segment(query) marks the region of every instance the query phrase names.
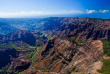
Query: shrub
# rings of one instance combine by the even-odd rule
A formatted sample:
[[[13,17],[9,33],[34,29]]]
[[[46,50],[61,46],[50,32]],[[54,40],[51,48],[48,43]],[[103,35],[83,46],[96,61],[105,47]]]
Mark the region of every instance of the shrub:
[[[110,56],[110,40],[106,39],[100,41],[104,42],[103,43],[103,47],[104,53],[105,54],[109,56]]]
[[[35,58],[34,54],[36,54],[40,52],[41,50],[40,46],[38,49],[34,51],[32,58],[32,61],[35,62],[39,59],[37,58]]]
[[[110,74],[110,59],[105,59],[102,61],[103,63],[102,69],[101,69],[97,71],[103,74]]]
[[[39,71],[45,72],[49,72],[49,70],[41,70]]]
[[[20,41],[14,42],[10,42],[12,41],[5,43],[0,43],[0,47],[1,49],[5,48],[3,49],[9,48],[13,48],[17,50],[26,50],[35,49],[37,47],[28,45],[27,44],[23,45]]]
[[[70,41],[75,42],[79,45],[82,45],[80,44],[85,43],[79,38],[78,40],[77,37],[72,37],[67,39]]]
[[[34,54],[34,52],[30,52],[30,53],[24,56],[27,58],[31,58]]]

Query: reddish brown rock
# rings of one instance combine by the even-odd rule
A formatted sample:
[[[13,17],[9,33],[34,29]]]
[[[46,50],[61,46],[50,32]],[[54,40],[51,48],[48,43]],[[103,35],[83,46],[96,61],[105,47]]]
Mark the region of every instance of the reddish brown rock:
[[[19,59],[13,58],[13,61],[11,63],[10,68],[11,70],[12,68],[13,72],[20,72],[27,69],[30,65],[30,61],[28,60],[23,59]]]
[[[103,43],[99,40],[94,40],[96,41],[92,41],[91,43],[93,46],[94,47],[95,47],[102,52],[103,52]]]
[[[75,73],[73,72],[78,73],[92,73],[92,71],[97,69],[94,65],[94,63],[103,59],[103,55],[101,51],[103,46],[103,45],[99,40],[95,41],[92,41],[88,43],[85,43],[81,45],[76,44],[74,41],[72,42],[65,39],[62,39],[57,38],[50,40],[47,45],[45,49],[42,53],[40,51],[40,57],[41,55],[42,59],[40,59],[33,64],[33,66],[36,70],[40,70],[40,71],[44,70],[43,74],[44,73],[48,70],[50,72],[48,73],[53,72],[62,74],[66,74]]]
[[[48,66],[51,64],[52,60],[52,58],[47,58],[49,59],[45,59],[38,62],[35,62],[34,65],[35,69],[44,70],[48,70]]]
[[[30,68],[25,71],[20,74],[57,74],[53,72],[43,72]]]
[[[31,68],[30,68],[25,71],[21,73],[23,74],[37,74],[38,71],[35,70]]]
[[[61,70],[62,66],[63,66],[62,61],[58,61],[50,70],[52,72],[59,72]]]

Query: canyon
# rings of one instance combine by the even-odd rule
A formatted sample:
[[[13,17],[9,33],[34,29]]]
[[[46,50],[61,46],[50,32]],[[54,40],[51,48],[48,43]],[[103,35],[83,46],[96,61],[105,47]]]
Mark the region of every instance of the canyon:
[[[7,58],[0,61],[0,63],[1,73],[18,74],[16,73],[27,74],[79,74],[83,73],[88,74],[100,74],[97,70],[101,69],[103,64],[102,60],[106,58],[107,57],[104,50],[104,45],[102,40],[106,39],[110,40],[110,20],[108,19],[85,18],[60,17],[49,17],[51,18],[35,19],[31,19],[32,21],[29,26],[25,28],[26,25],[23,25],[23,27],[20,25],[16,23],[15,23],[10,26],[16,28],[16,31],[11,32],[7,34],[1,34],[0,37],[0,59],[2,59],[2,57]],[[8,23],[12,23],[9,20]],[[20,24],[25,24],[26,23],[22,23]],[[13,25],[17,24],[17,26]],[[34,21],[35,23],[32,22]]]

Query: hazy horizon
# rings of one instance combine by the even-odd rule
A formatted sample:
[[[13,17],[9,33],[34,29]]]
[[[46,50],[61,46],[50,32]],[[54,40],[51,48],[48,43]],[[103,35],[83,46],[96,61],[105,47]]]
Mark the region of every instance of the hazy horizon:
[[[108,0],[82,0],[84,1],[80,0],[44,0],[46,1],[42,0],[0,0],[0,18],[34,18],[51,17],[81,17],[85,18],[83,17],[94,18],[99,18],[110,19],[110,7],[109,3],[110,1]]]

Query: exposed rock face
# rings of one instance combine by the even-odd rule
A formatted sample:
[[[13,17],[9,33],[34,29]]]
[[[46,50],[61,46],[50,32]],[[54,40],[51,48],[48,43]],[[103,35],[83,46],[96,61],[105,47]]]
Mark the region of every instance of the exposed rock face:
[[[32,68],[30,68],[26,71],[22,73],[25,74],[58,74],[54,72],[44,72],[38,71]]]
[[[99,40],[94,40],[96,41],[91,41],[91,45],[93,45],[93,47],[98,47],[96,48],[102,52],[103,52],[103,43]]]
[[[13,58],[11,63],[10,68],[13,72],[20,72],[29,68],[30,64],[30,61],[29,60],[19,59]]]
[[[100,74],[100,73],[96,71],[100,69],[101,69],[103,64],[103,62],[99,61],[94,63],[93,64],[91,67],[92,68],[91,73],[96,74]]]
[[[85,73],[98,74],[97,69],[100,69],[102,65],[102,63],[103,62],[99,61],[103,59],[103,43],[100,41],[100,39],[105,38],[110,39],[110,20],[95,19],[83,18],[51,18],[47,19],[42,19],[45,21],[47,21],[42,24],[42,30],[45,31],[49,36],[49,32],[50,32],[59,38],[50,39],[48,42],[45,46],[46,46],[43,52],[39,51],[41,52],[35,54],[35,62],[32,62],[32,64],[29,68],[30,63],[29,60],[14,58],[13,57],[12,62],[10,62],[10,68],[14,71],[23,71],[24,69],[28,69],[22,74],[54,74],[58,73],[63,74],[72,74]],[[36,34],[36,38],[34,37],[32,33],[23,30],[21,31],[16,31],[7,35],[2,35],[0,36],[0,40],[1,42],[16,41],[22,41],[27,44],[31,45],[35,45],[35,42],[37,42],[39,46],[43,44],[41,43],[46,43],[47,39],[45,36],[40,37],[39,34],[33,33]],[[73,42],[66,39],[71,37],[75,37],[78,39],[83,39],[81,40],[86,41],[88,42],[80,45],[74,41]],[[24,51],[21,55],[20,53],[19,55],[23,56]],[[40,21],[42,22],[42,20]],[[99,40],[97,40],[98,38]],[[8,56],[9,58],[9,55]]]
[[[53,32],[54,33],[55,33],[61,37],[72,37],[77,36],[83,39],[84,40],[88,40],[88,39],[92,40],[92,39],[96,40],[102,38],[108,38],[109,40],[110,36],[110,20],[97,19],[81,18],[71,18],[67,17],[69,18],[50,18],[43,26],[44,26],[44,30],[48,30]]]
[[[30,45],[35,45],[36,41],[36,40],[33,34],[27,31],[23,30],[19,31],[16,31],[9,34],[8,35],[0,36],[0,41],[2,42],[15,41],[22,41]]]
[[[42,70],[56,73],[65,74],[69,74],[73,72],[86,73],[91,73],[95,72],[93,70],[97,69],[94,65],[94,63],[99,61],[103,59],[103,55],[101,51],[99,51],[103,49],[102,48],[98,48],[98,46],[96,45],[102,44],[99,40],[90,42],[91,43],[81,44],[83,45],[78,45],[75,43],[69,41],[65,39],[62,39],[56,38],[51,40],[50,40],[47,45],[47,46],[43,52],[39,54],[41,54],[42,55],[37,55],[37,57],[41,57],[42,58],[38,58],[38,60],[32,65],[32,69],[33,67],[35,71],[33,72],[37,73],[37,71],[42,71]],[[30,69],[33,71],[30,67],[28,70],[23,73],[24,74],[25,74],[30,71]],[[42,72],[39,73],[42,74]],[[91,67],[92,65],[93,67]],[[43,73],[45,74],[45,72]]]
[[[18,51],[15,49],[4,49],[6,50],[1,50],[0,53],[0,60],[1,58],[0,63],[0,68],[3,72],[4,73],[0,72],[0,74],[8,74],[6,73],[10,74],[14,74],[14,72],[20,72],[29,68],[30,64],[31,61],[28,59],[29,60],[25,59],[25,57],[26,53],[30,51]],[[8,72],[9,71],[11,72]]]

